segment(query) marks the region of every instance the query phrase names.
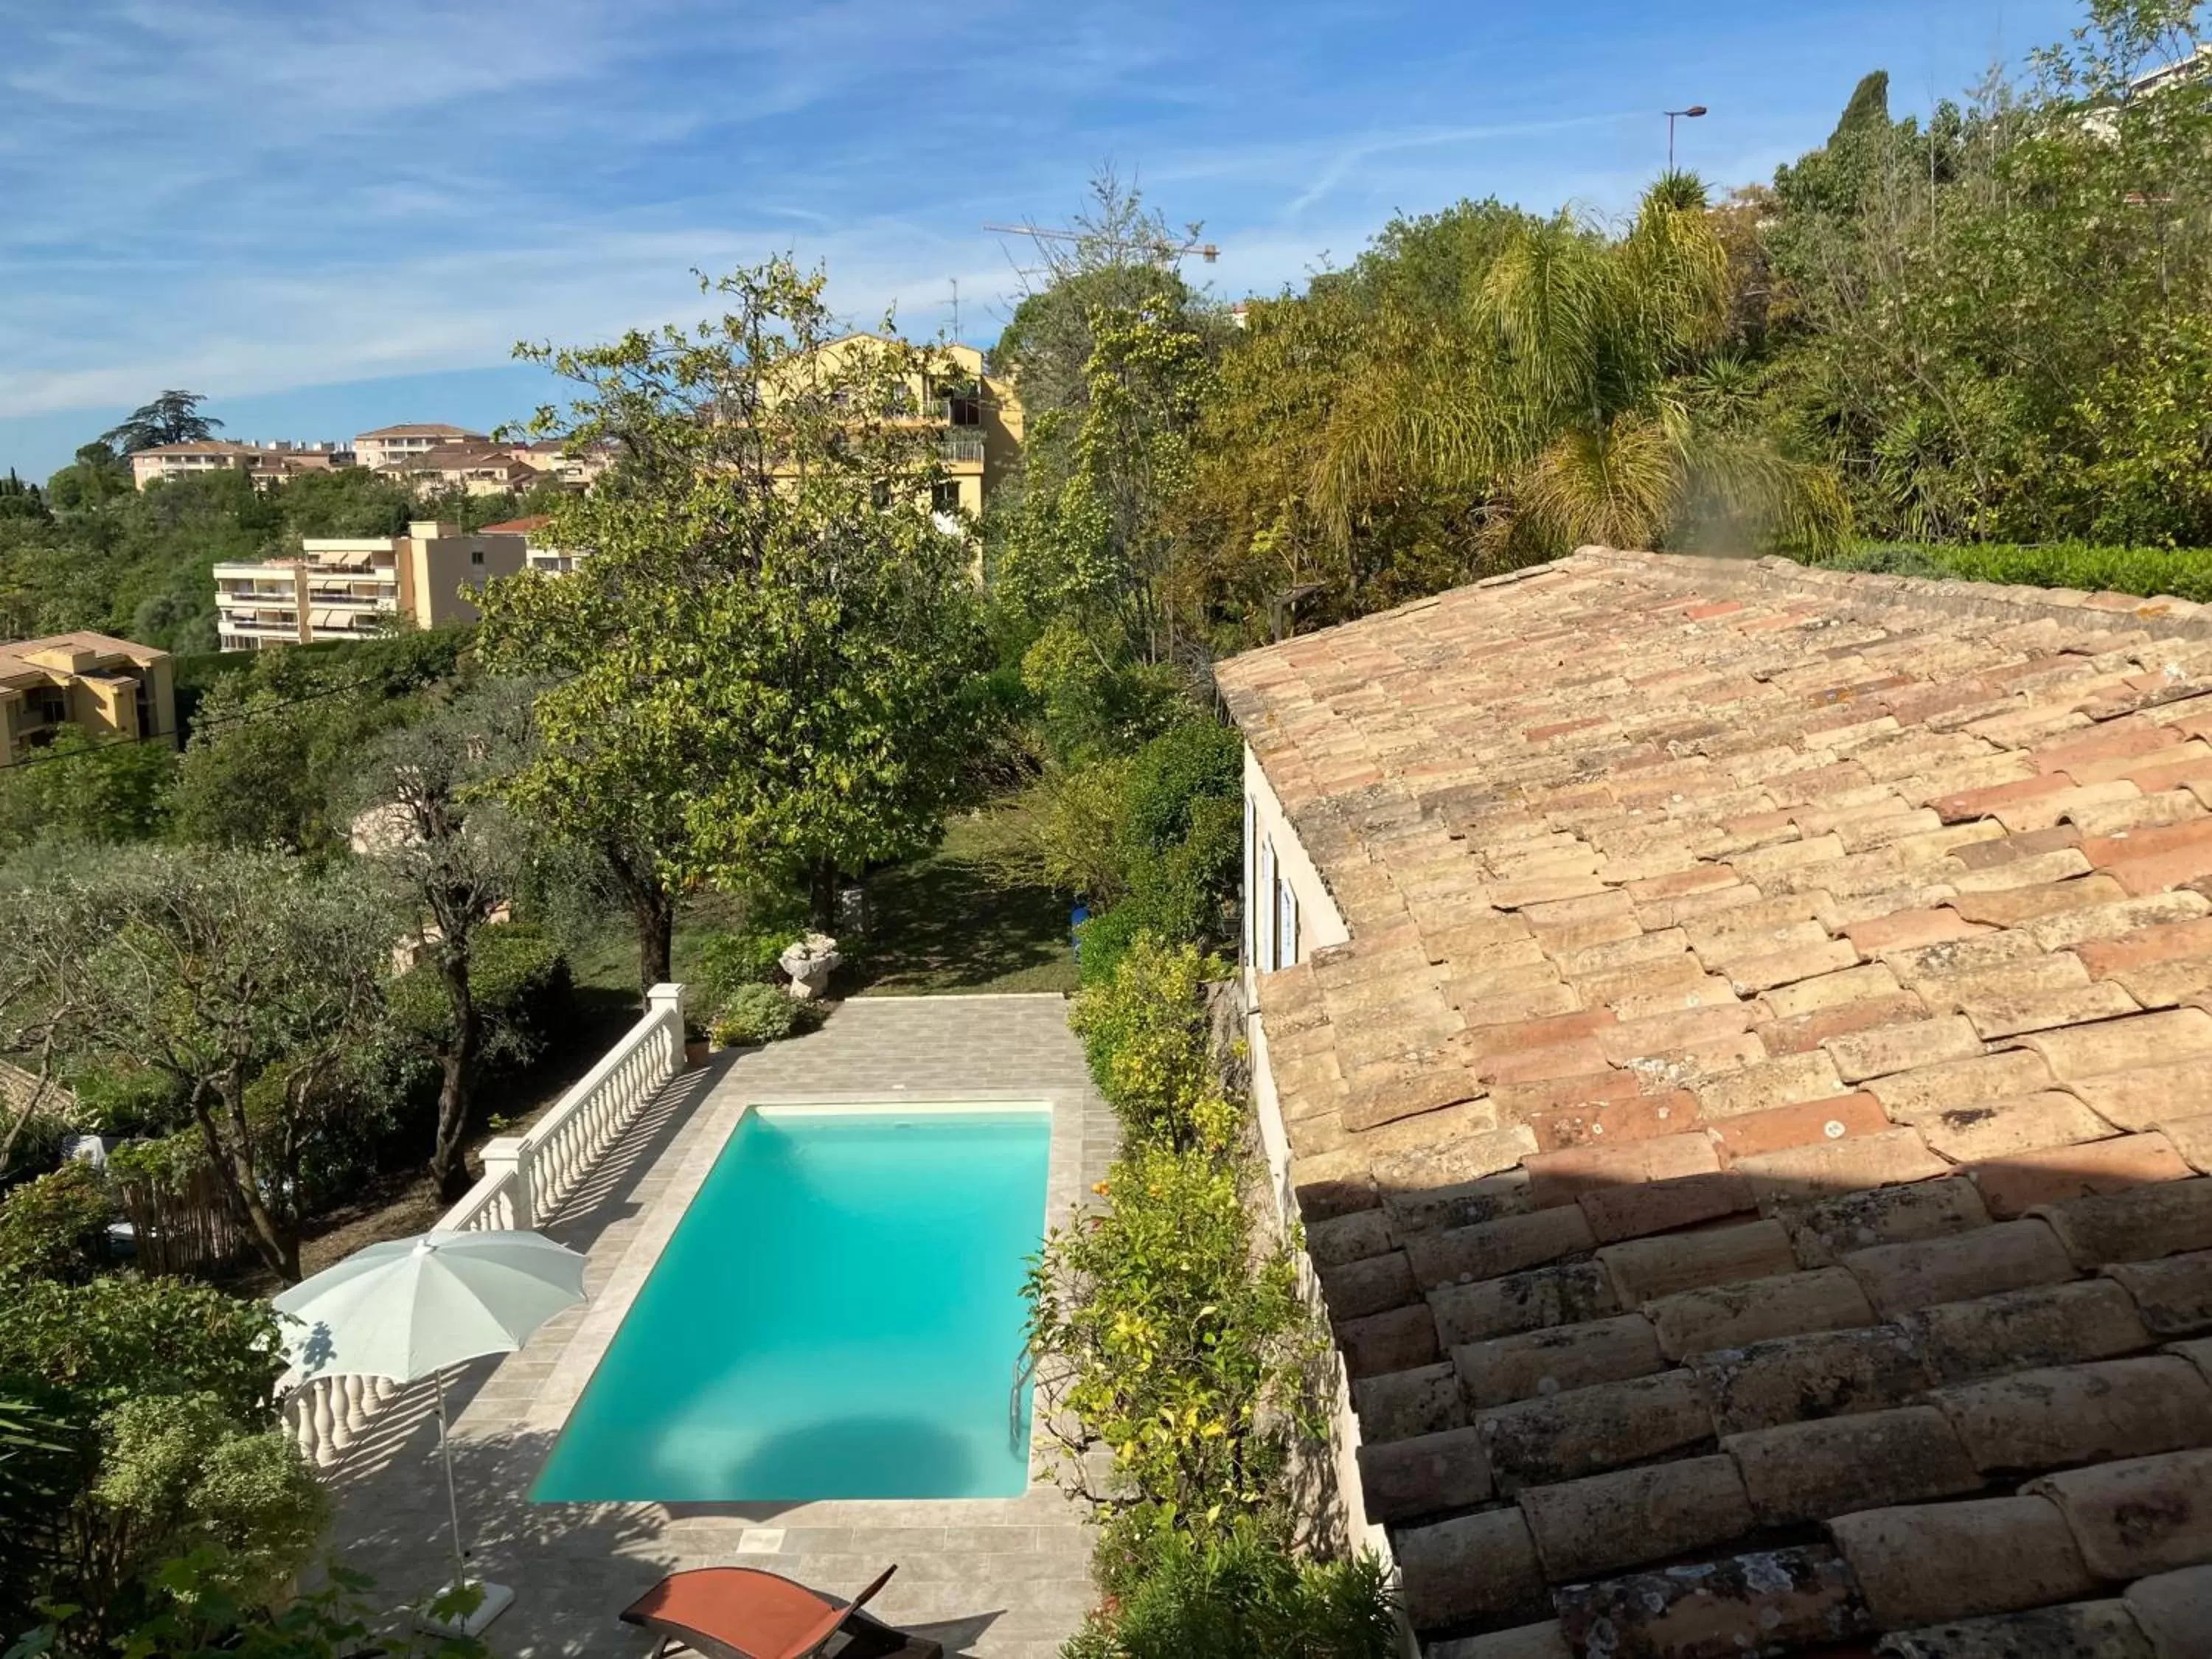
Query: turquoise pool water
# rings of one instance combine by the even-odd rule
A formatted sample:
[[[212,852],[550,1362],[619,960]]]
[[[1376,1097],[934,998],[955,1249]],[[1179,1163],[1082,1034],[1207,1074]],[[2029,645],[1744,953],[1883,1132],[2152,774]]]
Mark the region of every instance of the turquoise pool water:
[[[1050,1118],[1048,1110],[825,1112],[754,1109],[741,1120],[623,1322],[531,1493],[538,1501],[787,1501],[838,1498],[975,1498],[1018,1495],[1028,1486],[1028,1392],[1009,1413],[1023,1320],[1022,1278],[1042,1232]]]

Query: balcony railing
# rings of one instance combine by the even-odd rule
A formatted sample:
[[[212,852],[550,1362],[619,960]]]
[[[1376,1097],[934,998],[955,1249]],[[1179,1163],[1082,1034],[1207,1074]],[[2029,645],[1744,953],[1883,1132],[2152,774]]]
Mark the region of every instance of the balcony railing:
[[[985,457],[985,441],[981,429],[956,428],[945,431],[940,440],[939,450],[941,459],[951,462],[981,462]]]
[[[489,1140],[483,1148],[484,1176],[434,1224],[438,1231],[532,1230],[542,1224],[581,1182],[665,1085],[685,1068],[683,987],[664,983],[651,989],[646,1015],[523,1136]],[[380,1378],[341,1376],[316,1379],[292,1388],[282,1404],[283,1420],[305,1454],[318,1466],[327,1467],[366,1431],[373,1417],[399,1392],[400,1385]]]

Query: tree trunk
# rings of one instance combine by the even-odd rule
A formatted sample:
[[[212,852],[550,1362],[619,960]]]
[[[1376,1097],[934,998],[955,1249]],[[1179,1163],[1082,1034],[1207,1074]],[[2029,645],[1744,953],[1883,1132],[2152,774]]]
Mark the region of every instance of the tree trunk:
[[[471,1184],[464,1143],[468,1123],[469,1085],[480,1042],[481,1017],[473,1002],[466,951],[440,952],[441,972],[453,1008],[453,1035],[440,1054],[441,1076],[434,1142],[428,1169],[442,1201],[449,1205],[465,1194]]]
[[[638,934],[641,976],[641,1000],[655,985],[671,979],[674,900],[665,888],[656,885],[649,890],[641,890],[633,894],[632,907]]]
[[[233,1133],[227,1136],[202,1091],[196,1093],[191,1105],[217,1176],[262,1260],[289,1285],[301,1281],[298,1241],[292,1230],[283,1225],[261,1197],[258,1176],[246,1135],[242,1106],[227,1097],[221,1102]],[[242,1093],[242,1079],[234,1079],[238,1092]]]
[[[839,887],[839,869],[835,858],[821,858],[813,863],[809,878],[811,925],[815,931],[828,934],[835,933],[837,925],[837,900]]]

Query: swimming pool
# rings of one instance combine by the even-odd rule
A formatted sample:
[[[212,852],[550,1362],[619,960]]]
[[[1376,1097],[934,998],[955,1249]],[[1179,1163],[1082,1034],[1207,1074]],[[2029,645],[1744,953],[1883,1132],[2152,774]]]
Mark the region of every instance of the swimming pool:
[[[1012,1395],[1023,1323],[1022,1279],[1042,1233],[1051,1116],[1048,1109],[752,1108],[740,1121],[609,1346],[531,1493],[537,1501],[787,1501],[839,1498],[972,1498],[1017,1496],[1028,1486],[1029,1396]]]

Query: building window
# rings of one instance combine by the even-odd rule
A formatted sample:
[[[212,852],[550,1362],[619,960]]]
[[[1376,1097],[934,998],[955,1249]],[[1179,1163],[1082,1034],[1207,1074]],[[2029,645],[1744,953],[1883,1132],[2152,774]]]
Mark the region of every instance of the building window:
[[[1272,971],[1274,966],[1273,927],[1276,908],[1275,893],[1278,882],[1275,854],[1270,837],[1261,837],[1258,860],[1259,876],[1252,906],[1254,934],[1253,944],[1255,963],[1261,971]]]
[[[955,481],[939,481],[931,486],[931,505],[933,512],[939,514],[956,514],[961,509],[961,493],[959,484]]]
[[[1243,870],[1244,918],[1240,932],[1243,960],[1251,966],[1257,967],[1257,850],[1258,843],[1256,801],[1249,793],[1244,799],[1243,861]]]
[[[472,549],[471,552],[471,562],[472,565],[482,566],[485,561],[485,556],[483,549]]]
[[[1296,964],[1298,953],[1298,911],[1295,891],[1288,883],[1280,881],[1279,873],[1274,967],[1279,970]]]

